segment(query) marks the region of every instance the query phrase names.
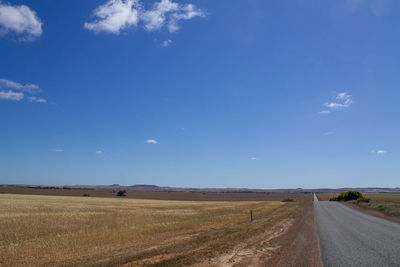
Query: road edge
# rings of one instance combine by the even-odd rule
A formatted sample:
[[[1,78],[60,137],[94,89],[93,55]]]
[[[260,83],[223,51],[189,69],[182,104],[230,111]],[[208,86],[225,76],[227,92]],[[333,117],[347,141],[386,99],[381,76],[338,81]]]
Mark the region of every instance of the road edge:
[[[319,259],[321,266],[324,266],[322,258],[321,246],[320,245],[320,240],[318,232],[318,226],[316,221],[315,210],[315,202],[319,202],[317,195],[314,193],[313,192],[314,197],[313,198],[314,218],[314,222],[316,234],[317,243],[318,249]]]

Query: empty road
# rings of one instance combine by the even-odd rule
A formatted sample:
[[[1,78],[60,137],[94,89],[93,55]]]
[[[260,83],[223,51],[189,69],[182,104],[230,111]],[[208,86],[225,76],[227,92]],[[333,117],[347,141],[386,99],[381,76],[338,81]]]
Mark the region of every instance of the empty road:
[[[314,204],[315,216],[318,229],[319,242],[324,266],[400,266],[400,224],[362,213],[336,202],[319,201],[314,194]]]

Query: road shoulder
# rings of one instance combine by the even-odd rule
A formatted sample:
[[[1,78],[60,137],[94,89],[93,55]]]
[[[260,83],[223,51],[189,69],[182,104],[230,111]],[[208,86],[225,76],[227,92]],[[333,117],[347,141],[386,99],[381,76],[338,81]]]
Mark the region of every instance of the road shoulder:
[[[384,214],[376,210],[373,210],[361,207],[353,203],[347,202],[339,202],[342,204],[346,206],[361,212],[367,214],[384,219],[394,222],[400,223],[400,218],[392,217]]]
[[[266,266],[317,266],[315,267],[323,266],[317,237],[317,229],[314,217],[314,209],[312,200],[304,204],[295,218],[293,226],[283,235],[275,240],[276,244],[275,245],[280,247],[273,256],[273,257],[266,261]]]

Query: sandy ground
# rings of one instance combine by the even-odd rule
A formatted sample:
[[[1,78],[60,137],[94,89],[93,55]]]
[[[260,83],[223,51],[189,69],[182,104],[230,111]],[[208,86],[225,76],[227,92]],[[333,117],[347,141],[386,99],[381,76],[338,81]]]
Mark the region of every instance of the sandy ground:
[[[318,267],[322,266],[321,258],[317,238],[316,226],[314,218],[314,210],[311,202],[304,204],[302,209],[295,218],[283,220],[268,230],[266,230],[264,234],[248,240],[245,240],[232,251],[208,262],[201,263],[194,265],[195,267],[210,266],[314,266]]]
[[[204,266],[262,266],[265,259],[271,257],[275,251],[279,249],[279,245],[270,243],[272,240],[277,238],[287,232],[293,224],[294,220],[292,219],[287,219],[280,222],[262,235],[245,240],[236,247],[230,252],[222,255],[215,259],[210,262],[202,263],[194,265],[195,267]]]
[[[260,266],[313,266],[318,267],[323,266],[322,263],[317,237],[317,230],[314,217],[314,210],[312,202],[308,202],[303,206],[303,210],[296,217],[293,224],[285,234],[275,239],[270,243],[274,246],[278,246],[279,248],[272,256],[264,261]]]

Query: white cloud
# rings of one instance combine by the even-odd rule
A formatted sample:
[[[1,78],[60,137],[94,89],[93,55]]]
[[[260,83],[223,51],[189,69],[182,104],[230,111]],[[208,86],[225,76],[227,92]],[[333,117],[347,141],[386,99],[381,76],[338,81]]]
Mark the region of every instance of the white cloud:
[[[42,23],[40,19],[36,16],[36,12],[32,10],[26,5],[13,6],[9,4],[3,4],[0,0],[0,36],[11,32],[15,33],[19,40],[24,41],[31,41],[38,37],[42,35]]]
[[[4,99],[18,101],[22,100],[25,96],[24,92],[25,93],[34,94],[39,93],[43,90],[37,85],[31,83],[27,84],[23,84],[13,81],[2,78],[0,78],[0,89],[8,89],[8,91],[2,90],[4,91],[0,91],[0,99]],[[47,103],[47,100],[43,98],[32,96],[30,96],[26,99],[31,103]],[[20,91],[21,92],[16,92],[16,91]]]
[[[251,157],[250,160],[255,161],[255,160],[259,160],[259,158],[255,157]]]
[[[20,92],[16,92],[9,90],[8,92],[6,91],[0,91],[0,99],[16,101],[19,101],[23,99],[24,97],[24,93]]]
[[[176,3],[172,2],[169,0],[161,0],[160,2],[154,3],[153,8],[152,10],[145,11],[141,14],[141,18],[144,24],[144,28],[149,31],[152,31],[160,29],[165,23],[167,16],[166,18],[167,13],[177,11],[179,10],[179,5]]]
[[[123,30],[131,26],[137,26],[139,19],[139,4],[137,0],[109,0],[107,3],[98,7],[93,11],[93,16],[97,18],[91,22],[84,22],[84,28],[97,32],[107,32],[115,34],[119,34],[121,30]]]
[[[147,142],[145,143],[152,144],[158,144],[158,141],[154,139],[149,139],[145,141]]]
[[[62,149],[55,149],[54,152],[57,152],[60,153],[65,151]]]
[[[397,1],[389,0],[345,0],[345,1],[341,3],[345,4],[343,6],[347,12],[355,13],[360,11],[365,12],[369,12],[373,15],[376,16],[380,16],[385,15],[389,13],[396,7]]]
[[[345,92],[338,94],[335,99],[335,102],[326,102],[322,105],[324,106],[331,109],[347,108],[348,107],[353,103],[353,96]]]
[[[176,32],[180,28],[178,24],[179,20],[189,20],[196,17],[205,17],[205,13],[201,10],[197,8],[192,4],[188,4],[186,5],[181,7],[180,11],[172,14],[169,22],[168,23],[168,28],[170,32]]]
[[[169,40],[165,40],[162,42],[162,46],[165,47],[169,46],[172,42],[172,40],[168,39]]]
[[[118,34],[123,30],[133,27],[137,27],[141,23],[142,27],[147,31],[154,31],[159,30],[166,25],[169,32],[176,32],[179,28],[178,22],[181,20],[189,20],[196,17],[205,17],[205,13],[200,9],[191,4],[182,5],[170,0],[163,0],[154,3],[151,9],[146,10],[140,2],[139,0],[109,0],[107,3],[96,8],[93,13],[95,19],[91,22],[86,22],[84,25],[85,28],[96,32],[102,32]]]
[[[317,113],[321,114],[328,114],[332,113],[328,110],[323,110]]]
[[[105,153],[101,150],[97,150],[96,153],[98,155],[102,155]]]
[[[378,150],[372,150],[371,153],[382,155],[382,154],[386,154],[388,152],[385,150],[380,149]]]
[[[34,103],[47,103],[47,100],[43,98],[39,98],[32,96],[30,97],[28,97],[29,102]]]
[[[41,88],[37,85],[33,84],[26,84],[24,85],[14,81],[9,80],[2,78],[0,78],[0,88],[6,88],[13,89],[29,93],[37,93],[41,92]]]

